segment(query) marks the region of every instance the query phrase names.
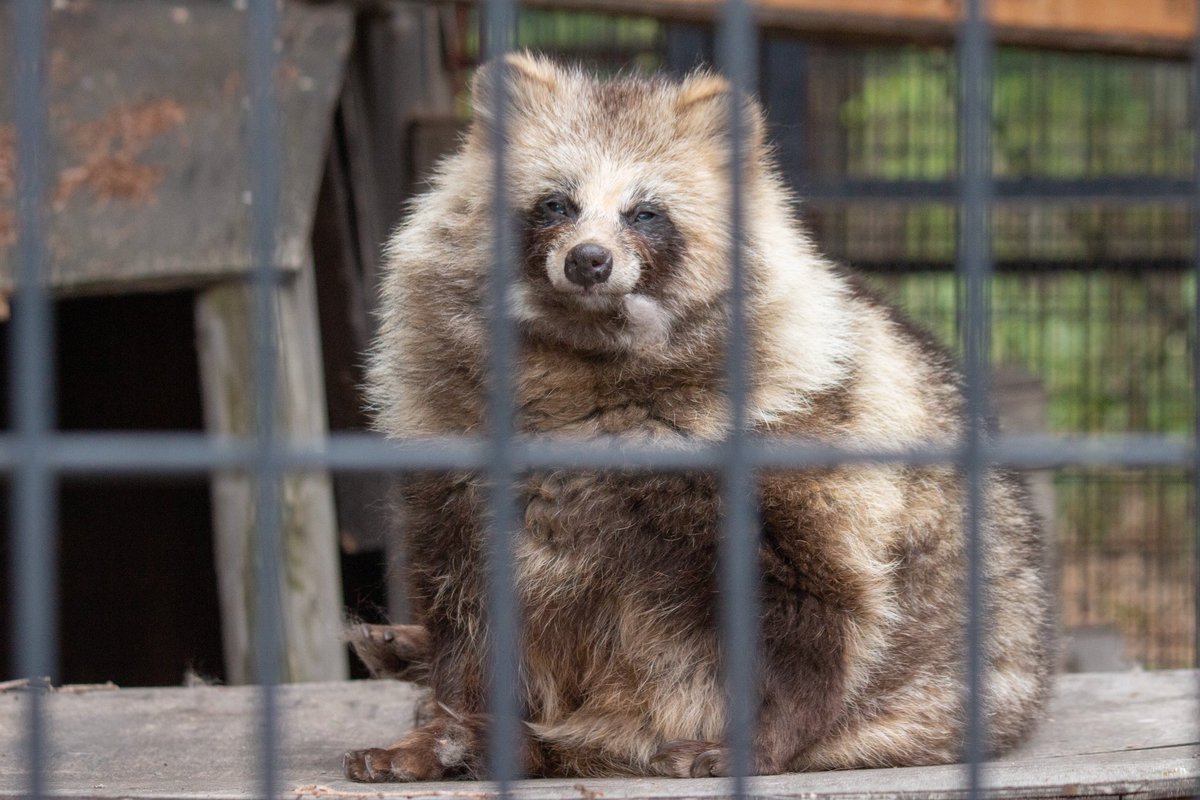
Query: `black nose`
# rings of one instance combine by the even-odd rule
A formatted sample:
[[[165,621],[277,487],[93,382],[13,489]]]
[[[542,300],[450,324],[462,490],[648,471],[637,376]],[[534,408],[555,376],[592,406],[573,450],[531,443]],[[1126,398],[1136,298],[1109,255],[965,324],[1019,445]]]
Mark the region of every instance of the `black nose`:
[[[591,242],[578,245],[571,249],[565,258],[565,276],[572,282],[585,288],[604,282],[608,279],[612,271],[613,258],[610,250]]]

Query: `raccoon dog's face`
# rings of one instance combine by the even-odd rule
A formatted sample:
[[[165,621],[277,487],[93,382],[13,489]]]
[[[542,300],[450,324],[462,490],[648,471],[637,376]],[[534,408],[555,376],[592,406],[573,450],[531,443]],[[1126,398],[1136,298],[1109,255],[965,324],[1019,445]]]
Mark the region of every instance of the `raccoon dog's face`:
[[[507,59],[510,101],[506,141],[511,203],[522,228],[522,275],[513,295],[514,310],[529,331],[584,349],[644,349],[667,346],[672,334],[690,316],[712,307],[722,296],[727,281],[729,96],[726,82],[705,73],[680,82],[633,78],[599,81],[530,56],[513,56]],[[490,147],[489,69],[476,82],[478,119],[469,146],[485,153]],[[759,124],[757,107],[747,108],[755,131]]]
[[[638,185],[604,186],[604,176],[586,176],[581,180],[568,182],[536,200],[524,213],[526,277],[530,282],[543,285],[585,308],[604,308],[612,305],[611,300],[639,291],[657,295],[684,253],[683,235],[673,222],[667,200],[642,191]]]

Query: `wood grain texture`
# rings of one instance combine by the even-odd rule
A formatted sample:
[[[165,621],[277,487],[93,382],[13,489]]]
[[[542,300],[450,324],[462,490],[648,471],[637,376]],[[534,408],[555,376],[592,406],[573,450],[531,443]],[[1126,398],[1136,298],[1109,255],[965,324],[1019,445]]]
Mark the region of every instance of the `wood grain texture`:
[[[252,687],[203,687],[183,689],[138,689],[51,694],[47,699],[52,752],[50,767],[52,798],[249,798],[258,790],[255,768],[257,695]],[[1200,777],[1196,689],[1200,675],[1191,671],[1062,676],[1049,716],[1029,742],[986,768],[987,796],[996,798],[1105,797],[1169,798],[1190,795]],[[341,752],[395,735],[398,723],[409,722],[419,693],[408,683],[366,681],[282,687],[279,703],[284,715],[280,770],[286,798],[457,798],[479,800],[495,796],[484,782],[362,786],[341,779]],[[905,800],[949,800],[965,797],[963,768],[949,766],[782,775],[753,780],[750,795],[766,798],[901,798]],[[514,800],[614,800],[652,798],[727,798],[729,783],[719,780],[651,780],[529,781],[517,785]],[[0,797],[18,797],[23,794],[20,746],[23,693],[0,693]]]
[[[997,42],[1060,49],[1126,53],[1142,53],[1181,57],[1188,55],[1195,24],[1194,5],[1187,0],[990,0],[989,13]],[[860,40],[915,41],[923,43],[946,43],[953,39],[960,17],[961,3],[956,0],[756,0],[752,4],[760,24],[782,30]],[[527,5],[546,8],[568,8],[650,15],[685,20],[715,20],[721,5],[713,0],[528,0]]]
[[[285,475],[282,482],[281,582],[284,640],[284,681],[335,680],[347,676],[347,659],[338,638],[341,630],[341,585],[332,486],[327,472],[314,471]],[[238,280],[200,291],[195,304],[206,430],[218,436],[252,437],[254,433],[253,355],[254,327],[251,287]],[[257,500],[253,479],[243,472],[218,473],[212,480],[214,533],[226,670],[231,683],[245,683],[252,679],[257,641],[253,632],[257,593],[255,569]],[[311,263],[306,265],[277,290],[277,432],[290,441],[318,441],[328,433],[316,306]]]
[[[998,26],[1060,32],[1087,32],[1126,36],[1141,36],[1186,40],[1194,31],[1195,4],[1185,0],[1144,0],[1135,4],[1124,0],[990,0],[985,4],[991,22]],[[961,18],[962,4],[953,0],[756,0],[759,7],[804,12],[814,12],[954,24]]]
[[[52,282],[60,294],[190,286],[250,270],[250,171],[247,136],[246,15],[232,3],[123,0],[119,2],[56,3],[50,17],[48,66],[49,152],[47,167],[47,251]],[[309,246],[308,236],[335,103],[352,37],[352,17],[346,8],[285,2],[279,82],[282,184],[277,262],[284,269],[298,269]],[[11,285],[15,257],[12,81],[0,79],[0,292]],[[11,26],[0,23],[0,64],[12,61]]]

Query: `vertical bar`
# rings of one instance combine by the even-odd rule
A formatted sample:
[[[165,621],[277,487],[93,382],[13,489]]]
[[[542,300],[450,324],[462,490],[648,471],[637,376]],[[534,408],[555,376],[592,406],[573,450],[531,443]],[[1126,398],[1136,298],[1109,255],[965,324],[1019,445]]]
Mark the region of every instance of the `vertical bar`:
[[[747,102],[756,82],[757,55],[754,22],[747,0],[725,0],[718,36],[720,64],[732,86],[730,97],[730,329],[725,362],[730,417],[727,450],[721,476],[723,518],[719,570],[722,605],[722,649],[727,678],[728,726],[726,738],[730,751],[733,797],[745,796],[746,776],[754,772],[753,741],[757,704],[754,680],[758,641],[758,584],[757,565],[758,537],[756,493],[745,433],[750,353],[747,339],[744,243],[745,237],[745,178],[742,169],[749,147],[750,123],[746,118]]]
[[[518,680],[519,628],[515,587],[513,544],[517,529],[517,514],[513,486],[516,477],[512,445],[515,411],[513,374],[517,356],[517,335],[514,322],[506,312],[508,291],[514,280],[514,230],[508,203],[506,136],[508,122],[509,70],[503,58],[508,49],[515,18],[514,0],[486,0],[483,52],[492,63],[489,103],[493,116],[491,145],[493,156],[492,195],[494,251],[488,288],[489,338],[487,404],[489,440],[488,468],[490,524],[488,532],[489,652],[491,728],[489,738],[489,769],[500,797],[505,798],[518,774],[518,744],[522,734],[519,718]]]
[[[280,183],[278,100],[276,85],[279,39],[279,5],[277,0],[255,0],[249,3],[248,59],[250,95],[249,143],[251,199],[251,241],[253,268],[254,350],[257,445],[253,465],[257,490],[256,563],[256,617],[253,634],[257,645],[254,661],[254,676],[261,689],[261,765],[260,784],[265,798],[278,796],[277,756],[279,725],[276,687],[281,678],[282,650],[280,564],[280,458],[275,421],[275,405],[277,374],[275,304],[279,275],[275,262]]]
[[[47,287],[45,236],[42,198],[47,136],[45,65],[49,5],[42,0],[20,0],[12,6],[16,64],[14,107],[16,128],[18,242],[11,349],[14,439],[20,454],[13,476],[12,526],[16,537],[10,585],[15,589],[13,627],[18,675],[34,680],[55,674],[57,661],[56,554],[54,514],[55,474],[46,459],[45,444],[54,420],[53,353],[53,312]],[[44,795],[47,754],[42,689],[36,682],[27,696],[27,734],[25,755],[28,766],[28,796],[38,798]]]
[[[1200,0],[1193,3],[1193,32],[1191,72],[1191,106],[1193,137],[1192,233],[1193,241],[1193,353],[1193,459],[1191,467],[1191,506],[1193,517],[1193,612],[1194,616],[1193,643],[1194,651],[1193,666],[1200,668],[1200,586],[1196,586],[1200,578]],[[1196,722],[1195,735],[1200,738],[1200,700],[1198,700]],[[1193,792],[1195,797],[1200,798],[1200,777],[1198,777]],[[1200,684],[1196,695],[1200,699]]]
[[[987,466],[985,447],[989,345],[989,309],[988,290],[992,271],[990,247],[991,160],[989,132],[991,105],[990,44],[988,27],[984,15],[984,0],[967,0],[959,42],[960,124],[960,217],[959,272],[965,286],[965,318],[964,322],[967,404],[967,415],[963,459],[966,484],[967,634],[967,712],[966,753],[970,797],[981,797],[982,762],[986,754],[986,735],[983,702],[985,576],[981,544],[984,516],[984,488]]]

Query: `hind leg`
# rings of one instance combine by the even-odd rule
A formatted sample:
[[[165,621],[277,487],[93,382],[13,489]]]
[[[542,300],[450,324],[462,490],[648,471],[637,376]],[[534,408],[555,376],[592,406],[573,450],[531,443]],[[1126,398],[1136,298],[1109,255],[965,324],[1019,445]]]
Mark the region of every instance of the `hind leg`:
[[[424,683],[428,677],[430,654],[429,636],[425,628],[419,625],[383,625],[358,624],[347,627],[343,637],[361,661],[367,666],[372,678],[384,678]]]

